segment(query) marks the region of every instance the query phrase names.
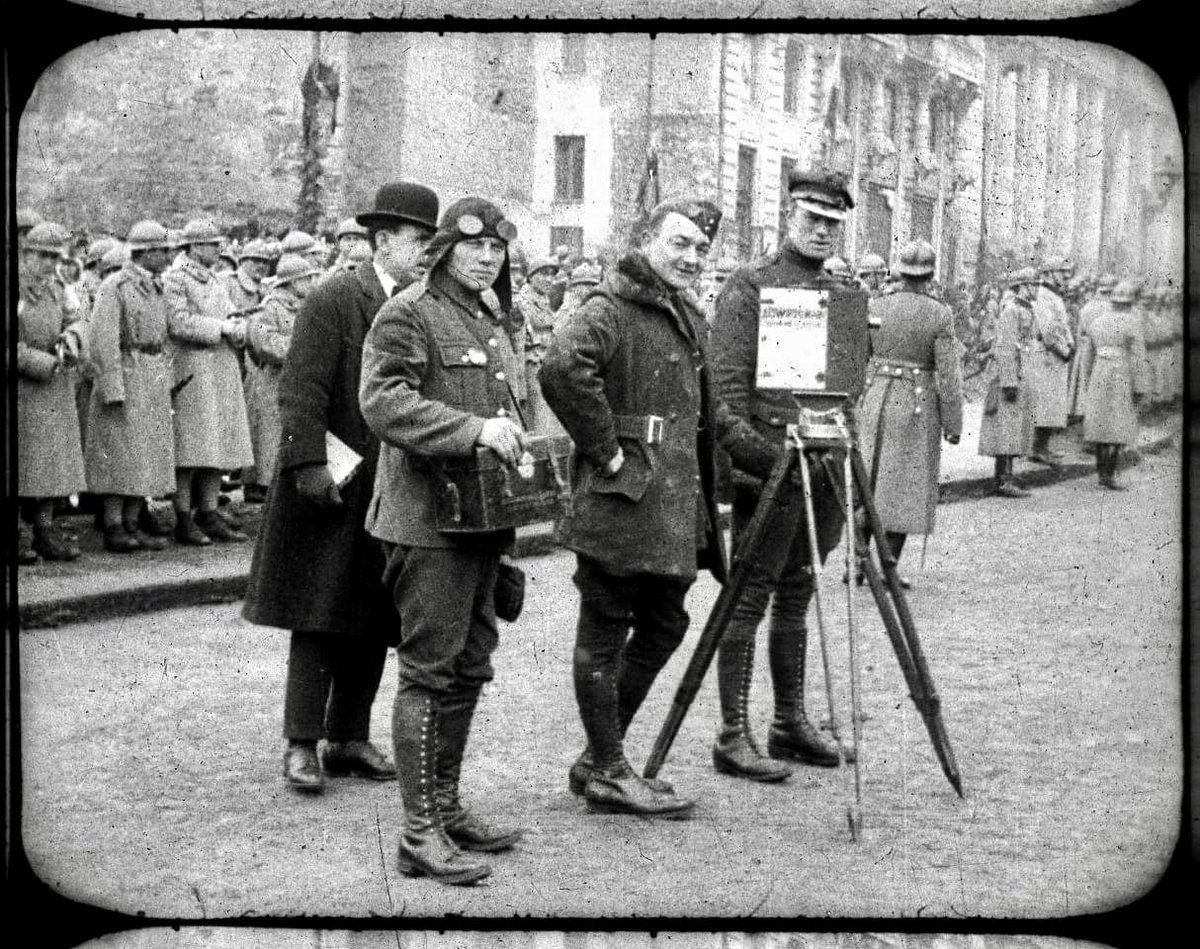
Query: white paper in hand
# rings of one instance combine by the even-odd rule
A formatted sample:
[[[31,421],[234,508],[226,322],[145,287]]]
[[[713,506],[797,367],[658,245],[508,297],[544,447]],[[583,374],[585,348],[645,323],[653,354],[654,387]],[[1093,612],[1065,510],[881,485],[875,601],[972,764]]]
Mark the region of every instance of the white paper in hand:
[[[363,460],[361,456],[333,434],[327,430],[326,435],[326,446],[327,464],[331,477],[338,489],[344,487],[351,479],[357,471]]]

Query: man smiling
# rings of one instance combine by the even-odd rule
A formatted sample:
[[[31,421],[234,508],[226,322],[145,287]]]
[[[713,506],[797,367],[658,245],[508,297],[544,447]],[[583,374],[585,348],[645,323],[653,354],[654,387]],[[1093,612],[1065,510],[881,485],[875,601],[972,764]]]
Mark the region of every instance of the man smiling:
[[[690,623],[683,601],[701,566],[723,580],[726,574],[715,504],[715,455],[717,438],[742,466],[766,474],[774,457],[770,450],[747,455],[743,448],[756,442],[747,424],[735,422],[716,398],[707,363],[704,320],[691,293],[700,276],[721,216],[719,209],[705,201],[686,200],[661,203],[639,227],[616,268],[555,331],[540,374],[544,397],[576,444],[574,492],[558,530],[559,541],[578,555],[575,582],[581,594],[574,660],[574,686],[588,747],[568,772],[571,791],[584,795],[592,809],[673,818],[686,817],[694,805],[664,782],[639,778],[625,758],[623,736],[658,674],[682,640]]]

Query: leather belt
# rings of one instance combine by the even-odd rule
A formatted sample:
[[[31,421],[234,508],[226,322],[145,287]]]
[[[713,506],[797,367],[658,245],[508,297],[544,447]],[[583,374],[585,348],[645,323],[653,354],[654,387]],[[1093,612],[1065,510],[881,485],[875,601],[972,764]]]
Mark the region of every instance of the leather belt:
[[[615,435],[637,439],[648,445],[657,445],[662,443],[665,418],[655,415],[613,415]]]
[[[874,368],[874,375],[895,378],[907,378],[916,381],[923,375],[932,373],[932,367],[925,365],[902,361],[893,360],[889,361],[879,361]]]
[[[149,355],[158,355],[162,353],[163,349],[162,345],[158,343],[134,343],[122,348],[123,353],[137,352]]]

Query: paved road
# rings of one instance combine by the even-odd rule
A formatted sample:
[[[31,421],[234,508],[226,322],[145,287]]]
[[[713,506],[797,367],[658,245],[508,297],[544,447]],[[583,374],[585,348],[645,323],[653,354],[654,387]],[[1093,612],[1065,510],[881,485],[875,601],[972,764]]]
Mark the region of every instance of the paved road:
[[[695,820],[675,823],[590,815],[565,789],[565,770],[582,743],[569,678],[575,606],[567,554],[526,560],[532,590],[526,614],[502,634],[497,681],[485,697],[469,751],[463,790],[481,811],[531,829],[519,851],[498,858],[488,884],[464,890],[403,878],[393,868],[401,805],[395,786],[340,781],[319,799],[298,799],[280,781],[280,696],[286,645],[283,634],[241,622],[236,604],[196,607],[21,634],[25,842],[35,869],[63,893],[111,908],[161,917],[214,918],[246,914],[415,917],[602,916],[1059,916],[1105,910],[1142,894],[1162,871],[1178,831],[1180,787],[1180,472],[1175,456],[1150,457],[1128,476],[1134,490],[1113,495],[1084,478],[1046,488],[1025,502],[982,499],[943,508],[912,598],[968,793],[959,801],[941,775],[877,621],[863,620],[866,838],[851,844],[844,824],[851,772],[807,769],[784,786],[755,786],[714,773],[708,758],[716,717],[715,687],[706,682],[663,773],[701,801]],[[629,751],[636,764],[644,758],[694,641],[695,629],[630,733]],[[391,658],[373,720],[374,734],[387,741],[395,668]],[[714,599],[716,585],[702,580],[688,601],[697,629]],[[752,710],[761,733],[769,713],[768,681],[759,662]],[[814,652],[810,711],[821,712],[822,681]],[[844,714],[848,668],[839,660],[832,680]],[[829,566],[832,593],[844,597],[839,565]],[[859,616],[869,608],[869,595],[856,591]],[[846,655],[840,630],[833,655]]]

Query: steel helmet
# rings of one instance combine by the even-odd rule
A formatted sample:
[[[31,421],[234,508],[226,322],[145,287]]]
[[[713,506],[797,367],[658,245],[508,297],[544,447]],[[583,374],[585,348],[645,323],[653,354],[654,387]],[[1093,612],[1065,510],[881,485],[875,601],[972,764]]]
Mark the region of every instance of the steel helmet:
[[[131,227],[127,235],[126,241],[131,251],[136,251],[171,247],[167,229],[157,222],[152,220],[145,220],[136,223]]]
[[[934,249],[930,243],[921,239],[908,242],[900,251],[895,269],[899,273],[906,276],[916,277],[933,275],[935,269],[936,255]]]

